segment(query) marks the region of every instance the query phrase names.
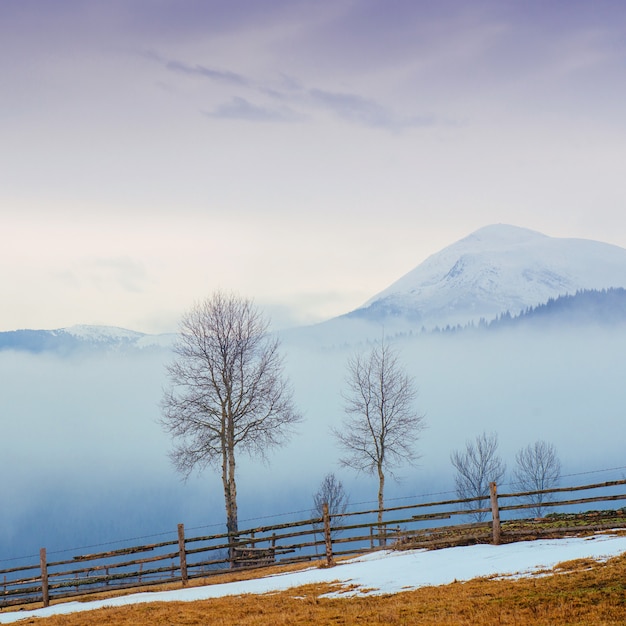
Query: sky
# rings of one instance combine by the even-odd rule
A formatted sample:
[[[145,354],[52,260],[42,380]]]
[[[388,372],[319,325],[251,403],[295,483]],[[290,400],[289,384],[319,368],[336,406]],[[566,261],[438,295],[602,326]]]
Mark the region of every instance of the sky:
[[[626,247],[626,6],[608,0],[555,2],[374,0],[109,0],[0,0],[0,282],[3,291],[0,330],[67,327],[77,323],[114,325],[146,332],[175,332],[181,313],[219,287],[255,299],[280,327],[317,321],[355,309],[439,249],[490,223],[511,223],[555,236],[592,238]]]
[[[622,536],[596,535],[592,537],[528,541],[499,545],[477,545],[448,548],[438,550],[380,551],[364,555],[339,564],[332,568],[313,567],[305,570],[232,583],[219,584],[162,592],[147,592],[88,602],[68,602],[30,611],[0,613],[0,624],[19,622],[34,617],[45,617],[94,610],[104,607],[163,601],[193,601],[232,595],[270,593],[318,583],[338,583],[341,588],[330,596],[348,599],[356,595],[375,595],[397,593],[425,586],[449,584],[456,581],[466,581],[474,578],[500,575],[505,578],[538,575],[545,575],[545,570],[564,562],[579,559],[591,559],[602,561],[626,551],[626,538]]]

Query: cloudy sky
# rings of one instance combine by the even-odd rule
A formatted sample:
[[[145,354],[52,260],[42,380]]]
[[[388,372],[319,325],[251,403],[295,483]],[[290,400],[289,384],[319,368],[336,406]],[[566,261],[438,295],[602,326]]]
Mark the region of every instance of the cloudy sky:
[[[61,327],[79,323],[117,325],[149,332],[174,331],[181,311],[219,286],[252,297],[270,311],[277,325],[315,321],[353,309],[436,251],[486,224],[504,221],[556,236],[593,238],[626,247],[626,5],[611,1],[540,1],[300,0],[0,0],[0,279],[2,287],[0,330]]]

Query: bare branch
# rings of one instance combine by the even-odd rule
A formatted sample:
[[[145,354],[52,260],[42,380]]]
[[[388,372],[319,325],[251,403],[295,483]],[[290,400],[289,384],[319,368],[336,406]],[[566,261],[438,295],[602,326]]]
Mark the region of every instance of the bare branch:
[[[455,478],[456,492],[459,499],[465,499],[479,497],[484,498],[477,503],[472,503],[468,506],[476,506],[484,509],[489,498],[489,482],[499,483],[504,476],[506,469],[504,462],[497,454],[498,438],[496,433],[482,433],[473,441],[467,441],[464,451],[454,451],[451,455],[451,462],[457,472]],[[478,521],[483,521],[486,513],[474,513],[474,518]]]
[[[310,514],[314,518],[319,518],[323,517],[323,506],[325,502],[328,506],[328,512],[332,519],[332,525],[336,526],[340,524],[343,516],[347,510],[348,502],[348,497],[340,480],[336,478],[335,473],[329,473],[324,478],[318,490],[313,497],[313,507]],[[331,535],[336,536],[340,531],[334,530]]]
[[[516,456],[516,468],[514,472],[514,478],[519,491],[542,491],[557,486],[560,480],[561,466],[555,447],[551,444],[540,440],[521,449]],[[552,494],[545,494],[539,493],[528,496],[528,501],[536,506],[532,510],[537,517],[541,517],[543,512],[543,504],[549,500]]]

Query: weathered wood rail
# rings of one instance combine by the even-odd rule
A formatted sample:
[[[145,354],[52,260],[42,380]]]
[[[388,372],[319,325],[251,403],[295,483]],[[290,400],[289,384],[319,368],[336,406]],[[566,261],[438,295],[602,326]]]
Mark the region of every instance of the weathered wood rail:
[[[227,568],[261,568],[279,563],[283,564],[325,559],[327,566],[333,565],[335,557],[352,555],[386,546],[393,549],[432,548],[481,542],[499,543],[543,536],[626,527],[626,509],[580,513],[582,505],[626,501],[626,479],[601,483],[531,492],[498,494],[495,483],[491,484],[491,493],[479,498],[444,500],[409,504],[386,508],[382,528],[377,521],[378,509],[331,515],[325,508],[322,517],[247,529],[235,535],[223,534],[187,537],[181,523],[171,540],[89,554],[83,554],[60,560],[49,560],[45,548],[41,549],[39,562],[0,570],[0,607],[41,602],[45,607],[53,600],[95,593],[178,581],[183,587],[192,578],[204,578],[221,573]],[[541,495],[544,499],[540,507],[560,512],[540,519],[523,519],[523,513],[538,506],[531,500]],[[557,499],[558,495],[575,493],[577,498]],[[483,515],[485,520],[474,521]]]

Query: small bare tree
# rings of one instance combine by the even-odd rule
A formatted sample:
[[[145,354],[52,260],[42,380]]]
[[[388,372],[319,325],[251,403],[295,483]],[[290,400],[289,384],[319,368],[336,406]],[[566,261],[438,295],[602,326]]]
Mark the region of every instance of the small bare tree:
[[[471,509],[477,508],[482,509],[486,508],[489,501],[489,482],[500,482],[504,476],[506,469],[504,462],[497,454],[498,438],[496,433],[487,434],[483,433],[474,440],[466,442],[465,451],[454,451],[451,455],[451,462],[456,470],[455,482],[458,499],[480,498],[477,502],[467,503],[466,508]],[[477,522],[484,521],[486,512],[474,512],[472,515]]]
[[[352,357],[348,362],[347,389],[344,395],[346,417],[340,429],[333,429],[333,434],[346,454],[340,459],[341,465],[378,476],[378,521],[381,545],[384,544],[383,518],[385,477],[387,472],[393,477],[392,469],[403,463],[414,464],[418,457],[415,450],[415,444],[424,425],[424,416],[416,412],[414,404],[418,393],[413,379],[408,376],[400,364],[397,354],[384,340],[374,346],[369,353]]]
[[[539,491],[549,489],[558,485],[561,472],[561,465],[555,447],[551,444],[540,440],[521,449],[516,455],[516,467],[514,471],[514,477],[517,488],[521,491]],[[544,509],[543,504],[551,499],[551,494],[534,493],[528,496],[528,502],[535,505],[531,510],[536,517],[541,517]]]
[[[323,517],[323,504],[327,503],[329,515],[337,521],[341,519],[341,517],[346,511],[348,504],[348,497],[340,480],[336,478],[335,473],[329,473],[323,479],[318,490],[313,497],[313,508],[311,512],[312,517],[317,518]]]
[[[171,385],[163,395],[161,424],[172,435],[175,445],[170,455],[175,467],[186,477],[196,468],[202,470],[209,464],[220,468],[224,493],[227,533],[238,533],[236,466],[238,451],[265,458],[268,449],[286,443],[292,427],[301,419],[293,406],[291,389],[282,374],[282,361],[278,351],[279,343],[267,333],[268,324],[250,300],[221,292],[217,292],[193,307],[181,320],[178,340],[174,347],[175,359],[167,368]]]
[[[348,505],[348,497],[340,480],[336,478],[335,473],[329,473],[323,479],[318,490],[313,496],[313,507],[311,511],[312,518],[322,518],[324,514],[323,507],[325,503],[328,505],[328,512],[332,520],[333,525],[340,523]],[[314,529],[317,533],[321,528],[320,524],[314,524]],[[339,531],[335,530],[330,532],[332,537],[336,536]]]

